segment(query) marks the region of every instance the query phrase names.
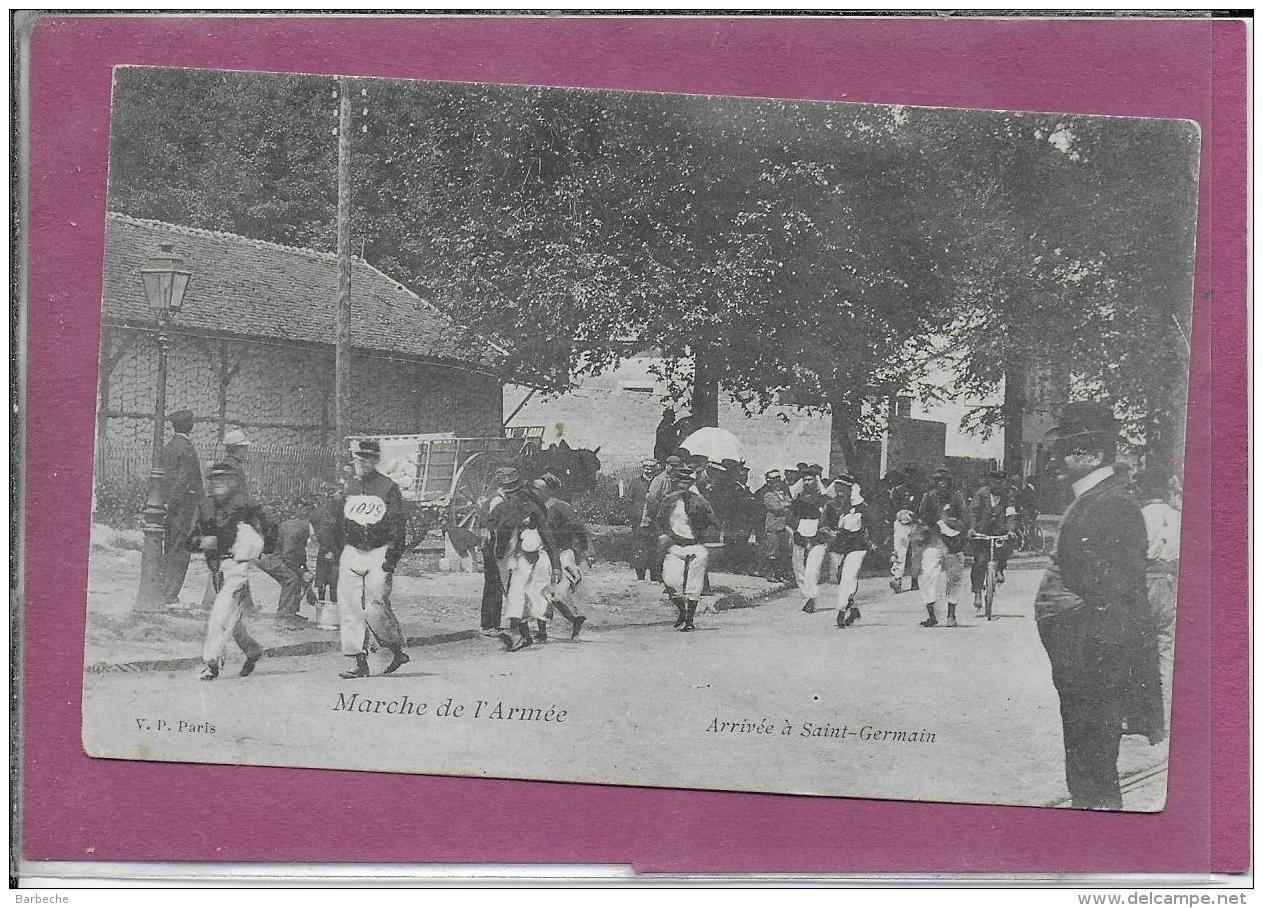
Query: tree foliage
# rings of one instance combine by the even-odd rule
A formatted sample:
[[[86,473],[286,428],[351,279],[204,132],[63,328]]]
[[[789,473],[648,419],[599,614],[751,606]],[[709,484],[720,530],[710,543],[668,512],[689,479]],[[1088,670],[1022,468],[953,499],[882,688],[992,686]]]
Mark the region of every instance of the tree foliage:
[[[465,84],[354,80],[354,244],[370,260],[449,312],[467,330],[468,344],[503,350],[505,370],[561,391],[578,375],[602,372],[634,350],[657,349],[672,397],[688,398],[697,362],[748,410],[763,410],[788,390],[803,404],[858,414],[861,400],[877,392],[918,385],[934,356],[948,359],[962,397],[994,396],[1011,358],[1066,367],[1081,390],[1117,400],[1137,431],[1169,441],[1182,409],[1188,350],[1196,132],[1183,123]],[[332,79],[131,68],[116,78],[109,204],[128,213],[331,250],[334,244],[337,83]],[[994,425],[999,413],[990,407],[977,414],[979,427]]]

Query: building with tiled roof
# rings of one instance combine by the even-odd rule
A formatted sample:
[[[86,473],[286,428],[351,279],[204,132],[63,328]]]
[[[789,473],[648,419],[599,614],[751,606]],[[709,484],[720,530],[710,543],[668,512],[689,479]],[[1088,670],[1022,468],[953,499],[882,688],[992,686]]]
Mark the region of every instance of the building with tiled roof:
[[[155,320],[147,304],[139,272],[161,243],[170,243],[193,275],[183,305],[169,328],[168,412],[186,408],[195,411],[194,445],[210,451],[227,430],[241,427],[254,442],[278,445],[320,445],[333,443],[334,344],[337,271],[335,255],[240,236],[111,213],[106,218],[97,447],[121,449],[144,444],[152,436],[156,369]],[[462,436],[499,436],[502,429],[502,384],[490,361],[461,353],[458,328],[433,306],[368,263],[357,259],[352,268],[352,432],[389,434],[450,431]]]

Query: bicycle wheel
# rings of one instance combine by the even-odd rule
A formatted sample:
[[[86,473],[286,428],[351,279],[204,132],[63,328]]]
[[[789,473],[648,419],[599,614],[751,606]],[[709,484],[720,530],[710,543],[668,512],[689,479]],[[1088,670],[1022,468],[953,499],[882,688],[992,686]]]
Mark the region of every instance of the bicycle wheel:
[[[988,622],[992,620],[992,608],[997,585],[996,581],[997,577],[996,563],[993,559],[988,561],[984,594],[985,617]]]

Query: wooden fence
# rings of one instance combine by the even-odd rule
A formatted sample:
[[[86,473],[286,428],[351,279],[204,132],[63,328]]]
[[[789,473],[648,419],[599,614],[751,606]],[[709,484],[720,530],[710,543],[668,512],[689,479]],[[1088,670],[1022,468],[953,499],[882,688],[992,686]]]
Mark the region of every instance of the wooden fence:
[[[340,445],[279,445],[255,443],[250,446],[245,465],[251,492],[263,500],[291,499],[318,494],[324,483],[336,481],[339,466],[346,458],[346,450]],[[108,484],[124,488],[142,486],[147,482],[152,462],[151,447],[147,445],[107,443],[97,452],[96,481],[97,485]],[[211,451],[198,450],[203,474],[210,465],[224,456],[222,445]]]

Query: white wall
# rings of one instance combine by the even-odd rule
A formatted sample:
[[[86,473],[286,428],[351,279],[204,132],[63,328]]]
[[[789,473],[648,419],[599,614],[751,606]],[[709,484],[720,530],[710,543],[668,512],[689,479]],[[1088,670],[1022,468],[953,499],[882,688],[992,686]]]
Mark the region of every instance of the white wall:
[[[652,455],[655,429],[661,417],[663,388],[648,371],[654,359],[642,357],[628,359],[615,371],[593,378],[583,378],[571,392],[550,398],[537,393],[510,422],[511,426],[544,425],[544,445],[565,439],[572,447],[601,448],[602,471],[614,475],[637,473],[640,459]],[[766,469],[788,467],[800,461],[828,464],[830,421],[828,416],[807,417],[787,408],[777,408],[749,418],[721,393],[719,426],[732,432],[746,445],[753,486],[759,484]],[[999,458],[1002,454],[1002,440],[998,434],[985,443],[960,431],[960,420],[971,405],[967,402],[924,405],[914,401],[911,416],[946,422],[946,455]],[[514,410],[530,391],[520,386],[506,384],[504,406],[506,415]],[[627,386],[653,385],[652,392],[628,390]],[[688,409],[679,407],[680,416]]]

